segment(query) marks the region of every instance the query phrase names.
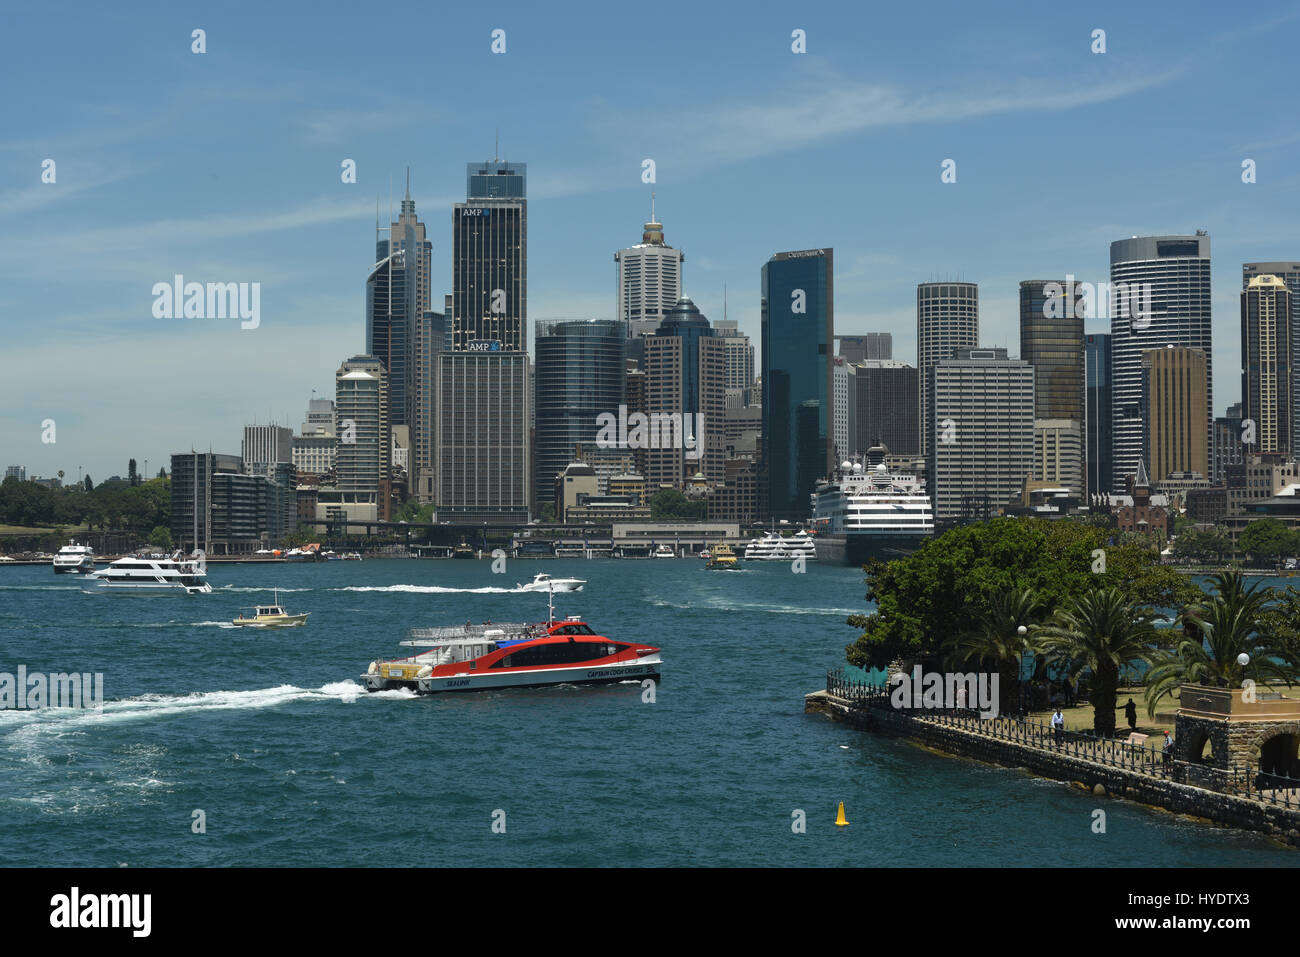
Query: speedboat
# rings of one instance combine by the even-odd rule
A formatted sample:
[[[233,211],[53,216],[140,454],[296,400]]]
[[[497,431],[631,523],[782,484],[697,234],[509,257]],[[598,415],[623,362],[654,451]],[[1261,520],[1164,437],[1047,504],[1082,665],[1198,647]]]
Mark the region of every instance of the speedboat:
[[[463,538],[458,546],[455,547],[452,558],[456,559],[472,559],[477,558],[474,549],[469,546]]]
[[[710,550],[706,547],[699,552],[699,557],[703,560],[708,561],[712,556]]]
[[[88,546],[76,544],[75,540],[61,548],[57,555],[53,558],[52,565],[54,573],[89,573],[95,571],[94,550]]]
[[[517,585],[517,591],[534,592],[574,592],[581,591],[586,584],[586,580],[574,578],[554,578],[546,573],[537,573],[531,583]]]
[[[660,678],[660,648],[599,635],[577,616],[534,624],[486,624],[412,630],[403,646],[425,649],[410,657],[389,661],[372,661],[360,680],[369,692],[406,687],[421,694],[566,684],[592,685]]]
[[[163,591],[183,591],[188,594],[211,593],[212,587],[206,580],[206,565],[204,553],[197,549],[189,560],[184,558],[179,550],[171,558],[130,556],[119,559],[104,569],[86,574],[81,581],[82,587],[89,591],[148,594]]]
[[[652,555],[653,558],[676,558],[676,553],[672,547],[666,544],[662,544],[655,549]]]
[[[275,593],[275,603],[270,605],[255,606],[251,609],[255,612],[252,617],[246,617],[242,614],[231,622],[237,626],[262,627],[288,627],[304,625],[310,613],[288,614],[278,602],[278,589]]]

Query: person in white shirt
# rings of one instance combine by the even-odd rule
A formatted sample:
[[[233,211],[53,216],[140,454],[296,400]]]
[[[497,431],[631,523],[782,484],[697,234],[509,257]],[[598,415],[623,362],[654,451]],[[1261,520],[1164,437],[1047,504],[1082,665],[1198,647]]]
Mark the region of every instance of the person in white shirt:
[[[1058,748],[1061,745],[1063,736],[1064,726],[1064,717],[1059,707],[1053,715],[1051,721],[1055,743]]]

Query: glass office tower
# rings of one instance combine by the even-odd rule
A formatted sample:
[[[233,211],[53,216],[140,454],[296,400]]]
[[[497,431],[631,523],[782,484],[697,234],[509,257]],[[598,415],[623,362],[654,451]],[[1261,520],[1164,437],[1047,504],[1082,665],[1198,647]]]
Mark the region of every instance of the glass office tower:
[[[833,449],[828,430],[832,421],[834,331],[833,326],[833,250],[829,248],[777,253],[763,266],[761,276],[762,414],[762,449],[766,486],[766,518],[805,521],[810,513],[810,497],[817,479],[833,468]]]
[[[535,502],[550,501],[556,477],[574,458],[576,446],[593,450],[598,431],[597,417],[604,413],[617,416],[620,404],[625,404],[627,333],[625,323],[613,320],[538,322],[535,343],[536,365],[535,377],[536,463],[534,475]]]

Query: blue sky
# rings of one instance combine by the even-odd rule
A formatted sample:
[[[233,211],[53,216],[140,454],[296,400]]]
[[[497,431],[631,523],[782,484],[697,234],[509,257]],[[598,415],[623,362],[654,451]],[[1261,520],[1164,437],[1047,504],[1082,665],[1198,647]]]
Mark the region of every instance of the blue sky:
[[[1214,260],[1215,413],[1240,396],[1238,295],[1242,261],[1300,258],[1300,136],[1293,107],[1300,6],[1184,4],[1177,7],[930,4],[878,11],[859,4],[742,5],[745,14],[700,13],[701,5],[322,4],[65,5],[10,13],[0,46],[6,100],[0,134],[0,458],[37,474],[124,474],[130,456],[155,473],[172,452],[193,447],[238,453],[242,424],[273,419],[297,428],[312,390],[332,396],[334,370],[364,345],[364,276],[372,261],[376,198],[385,217],[410,165],[413,196],[434,244],[435,305],[450,285],[450,204],[464,198],[465,163],[490,158],[499,128],[502,158],[529,164],[529,319],[611,317],[615,307],[614,251],[638,241],[653,187],[669,244],[685,250],[685,290],[711,319],[721,318],[724,285],[731,317],[757,339],[760,266],[776,250],[835,247],[837,332],[892,331],[896,357],[915,362],[915,283],[941,277],[980,283],[982,343],[1018,349],[1016,286],[1024,278],[1107,279],[1109,242],[1130,236],[1209,230]],[[152,287],[179,272],[189,280],[261,283],[261,327],[242,331],[237,321],[154,319]],[[357,161],[358,183],[341,183],[342,160]],[[641,161],[656,160],[657,184],[641,183]],[[793,29],[806,30],[807,54],[791,53]],[[191,53],[192,29],[205,29],[207,53]],[[941,162],[957,161],[957,183],[940,182]],[[1256,160],[1258,182],[1240,182],[1244,158]],[[1105,29],[1107,53],[1090,52],[1093,29]],[[506,53],[489,51],[494,28],[506,30]],[[40,182],[44,159],[56,160],[57,183]],[[56,420],[56,443],[41,443],[44,419]]]

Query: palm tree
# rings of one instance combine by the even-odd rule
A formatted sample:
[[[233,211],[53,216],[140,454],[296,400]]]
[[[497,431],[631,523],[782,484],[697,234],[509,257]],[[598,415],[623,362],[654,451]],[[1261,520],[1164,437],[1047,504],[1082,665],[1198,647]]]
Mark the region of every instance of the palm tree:
[[[1289,642],[1278,640],[1267,624],[1274,605],[1274,596],[1258,582],[1248,588],[1240,571],[1217,573],[1212,580],[1215,594],[1188,607],[1176,622],[1174,633],[1182,635],[1170,651],[1158,656],[1148,677],[1147,711],[1153,715],[1157,703],[1185,683],[1198,683],[1223,687],[1238,687],[1246,677],[1246,667],[1239,662],[1239,655],[1248,654],[1250,672],[1254,678],[1293,684],[1300,676],[1300,661]]]
[[[1115,731],[1115,708],[1120,672],[1124,666],[1138,661],[1149,662],[1157,635],[1153,622],[1157,616],[1145,608],[1134,608],[1119,588],[1091,590],[1073,598],[1068,605],[1058,610],[1050,623],[1035,629],[1032,640],[1036,648],[1054,662],[1065,664],[1068,677],[1072,680],[1087,668],[1092,674],[1090,689],[1094,713],[1093,730],[1099,737],[1112,737]]]
[[[976,615],[974,626],[970,630],[952,637],[942,644],[949,667],[958,667],[972,663],[999,673],[999,713],[1008,713],[1010,704],[1017,701],[1023,654],[1029,649],[1027,632],[1042,615],[1042,601],[1031,589],[1019,591],[1005,591],[988,596],[983,612]]]

